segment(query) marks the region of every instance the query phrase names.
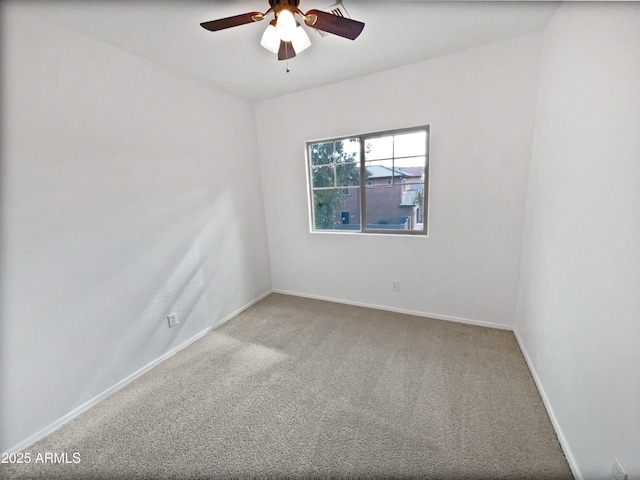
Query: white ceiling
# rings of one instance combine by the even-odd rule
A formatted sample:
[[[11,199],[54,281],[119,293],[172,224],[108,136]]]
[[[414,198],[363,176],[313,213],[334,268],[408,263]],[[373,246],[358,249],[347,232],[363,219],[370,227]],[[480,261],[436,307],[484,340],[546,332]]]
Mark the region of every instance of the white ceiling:
[[[285,62],[277,61],[276,56],[261,47],[259,41],[267,23],[259,22],[217,32],[209,32],[198,26],[201,22],[253,11],[265,11],[270,7],[267,0],[226,1],[222,0],[128,0],[113,1],[95,0],[73,1],[54,0],[50,1],[34,1],[29,4],[35,14],[168,67],[184,72],[251,100],[259,100],[360,76],[435,57],[440,55],[521,34],[544,29],[559,4],[555,2],[486,2],[378,1],[344,0],[344,5],[351,17],[366,24],[361,36],[354,41],[331,35],[323,37],[307,27],[312,46],[289,62],[290,72],[285,73]],[[325,9],[336,0],[301,0],[300,9],[305,12],[313,8]]]

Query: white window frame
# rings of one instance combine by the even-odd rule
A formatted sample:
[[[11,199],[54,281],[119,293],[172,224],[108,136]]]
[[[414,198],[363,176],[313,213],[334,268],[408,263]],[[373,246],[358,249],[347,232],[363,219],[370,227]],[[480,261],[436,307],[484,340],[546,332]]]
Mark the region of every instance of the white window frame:
[[[428,236],[429,204],[430,190],[429,186],[430,154],[430,125],[419,126],[350,135],[306,142],[306,163],[309,207],[310,229],[312,233],[364,234],[404,235],[419,236]],[[360,185],[341,188],[358,188],[360,197],[360,230],[322,229],[316,229],[314,201],[314,194],[311,159],[311,146],[316,144],[345,141],[355,138],[359,139],[360,149],[359,162],[360,172],[365,171],[365,140],[372,138],[412,133],[424,130],[426,134],[424,181],[414,182],[410,184],[423,186],[423,230],[396,230],[367,227],[366,218],[366,190],[374,188],[364,176],[360,174]],[[396,184],[394,175],[390,186],[400,185],[405,188],[409,183],[404,179]],[[393,155],[390,159],[395,163],[396,159],[404,158]]]

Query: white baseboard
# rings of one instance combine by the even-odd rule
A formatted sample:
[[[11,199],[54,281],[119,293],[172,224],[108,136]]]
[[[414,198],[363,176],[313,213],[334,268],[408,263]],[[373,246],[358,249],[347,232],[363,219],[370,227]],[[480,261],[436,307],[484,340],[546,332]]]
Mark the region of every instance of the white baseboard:
[[[578,480],[583,480],[583,476],[578,466],[574,456],[566,438],[563,432],[540,379],[524,345],[524,344],[516,329],[513,329],[515,337],[536,385],[542,399],[548,415],[551,421],[565,456],[568,462],[573,475]]]
[[[216,328],[220,326],[272,293],[270,290],[255,299],[195,335],[167,352],[109,388],[100,394],[94,397],[57,420],[15,445],[4,453],[16,453],[32,445],[36,442],[55,431],[71,420],[127,385],[160,363],[166,360],[174,355]]]
[[[352,301],[337,298],[314,295],[284,290],[274,289],[272,293],[277,293],[301,297],[338,303],[394,312],[429,318],[486,327],[497,329],[513,331],[513,327],[501,324],[472,319],[439,314],[416,311],[411,310],[379,305]]]

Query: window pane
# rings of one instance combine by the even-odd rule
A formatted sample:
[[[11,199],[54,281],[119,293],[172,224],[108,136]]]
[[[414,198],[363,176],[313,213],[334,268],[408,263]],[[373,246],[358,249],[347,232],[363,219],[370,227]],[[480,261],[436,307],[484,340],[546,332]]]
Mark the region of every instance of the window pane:
[[[360,158],[360,144],[359,139],[346,139],[344,140],[340,140],[335,142],[335,157],[336,163],[359,162]]]
[[[365,160],[372,160],[389,158],[393,158],[393,136],[386,136],[382,137],[370,138],[365,139]]]
[[[423,230],[422,216],[424,200],[422,185],[409,189],[401,185],[383,188],[379,186],[365,190],[366,202],[366,228],[370,230]]]
[[[360,190],[357,186],[348,188],[343,188],[320,190],[313,191],[314,203],[314,218],[316,230],[360,230]]]
[[[360,169],[359,165],[354,163],[348,164],[340,164],[336,166],[337,186],[359,186],[360,178]]]
[[[396,157],[422,156],[426,154],[426,131],[395,135],[394,139],[394,156]]]
[[[310,147],[311,165],[321,165],[328,164],[333,162],[334,146],[334,142],[328,142],[326,143],[322,143],[312,144]]]
[[[331,187],[335,187],[335,171],[334,166],[330,165],[331,166],[316,166],[312,167],[312,174],[313,188]]]

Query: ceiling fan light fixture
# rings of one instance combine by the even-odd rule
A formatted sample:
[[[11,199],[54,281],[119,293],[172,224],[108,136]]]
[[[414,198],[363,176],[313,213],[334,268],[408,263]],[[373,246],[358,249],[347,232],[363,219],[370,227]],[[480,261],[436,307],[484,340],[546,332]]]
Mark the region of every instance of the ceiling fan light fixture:
[[[312,44],[305,30],[299,24],[294,32],[293,37],[291,41],[294,49],[298,54],[308,48]]]
[[[297,25],[294,15],[288,8],[284,8],[279,11],[277,18],[276,27],[282,41],[289,42],[293,39]]]
[[[265,30],[262,36],[260,44],[266,49],[274,53],[278,53],[280,46],[280,36],[275,25],[275,19],[268,26]]]

